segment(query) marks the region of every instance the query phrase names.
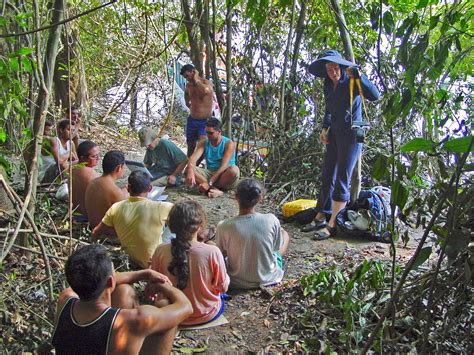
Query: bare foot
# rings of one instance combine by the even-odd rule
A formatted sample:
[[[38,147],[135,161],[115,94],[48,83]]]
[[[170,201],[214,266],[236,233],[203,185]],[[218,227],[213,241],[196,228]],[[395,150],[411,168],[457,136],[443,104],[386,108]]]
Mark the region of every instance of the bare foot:
[[[210,198],[216,198],[221,196],[225,193],[224,192],[218,189],[213,187],[208,190],[207,195]]]
[[[209,191],[210,187],[208,183],[201,183],[198,187],[198,189],[199,193],[204,194],[205,194]]]

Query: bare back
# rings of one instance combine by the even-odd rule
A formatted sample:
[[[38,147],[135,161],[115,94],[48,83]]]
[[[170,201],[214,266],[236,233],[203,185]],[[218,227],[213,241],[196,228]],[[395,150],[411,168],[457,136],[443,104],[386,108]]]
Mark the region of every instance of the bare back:
[[[115,183],[115,180],[109,175],[98,177],[98,178],[90,182],[85,195],[85,204],[88,218],[91,229],[98,225],[101,221],[108,209],[116,202],[126,199],[128,195],[125,191],[121,190]]]
[[[186,95],[189,99],[190,105],[190,112],[191,116],[195,119],[207,119],[212,116],[213,102],[213,89],[211,84],[209,80],[204,79],[200,78],[198,83],[196,84],[188,82],[186,85]]]
[[[99,177],[99,175],[93,168],[87,167],[77,167],[72,169],[72,196],[73,208],[77,207],[77,211],[83,215],[87,215],[85,200],[86,190],[90,182],[95,179]]]

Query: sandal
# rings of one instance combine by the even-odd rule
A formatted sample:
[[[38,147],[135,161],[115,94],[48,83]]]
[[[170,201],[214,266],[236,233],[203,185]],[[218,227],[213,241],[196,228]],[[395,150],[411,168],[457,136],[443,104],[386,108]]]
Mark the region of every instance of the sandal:
[[[337,228],[335,227],[326,226],[326,230],[321,230],[316,233],[313,237],[313,240],[318,241],[328,239],[331,237],[335,237],[336,235]]]
[[[327,226],[326,220],[318,220],[316,219],[314,220],[302,228],[301,227],[301,232],[310,232],[318,230],[323,228]]]

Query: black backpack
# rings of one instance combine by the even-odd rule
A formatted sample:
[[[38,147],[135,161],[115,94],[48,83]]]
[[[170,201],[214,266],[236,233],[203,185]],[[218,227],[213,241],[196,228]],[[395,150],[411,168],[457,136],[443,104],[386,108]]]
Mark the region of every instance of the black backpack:
[[[362,190],[355,202],[348,205],[347,207],[340,211],[336,217],[336,222],[339,229],[344,233],[350,236],[357,237],[372,238],[378,241],[389,243],[391,240],[392,236],[389,230],[389,226],[392,221],[392,216],[389,205],[386,202],[378,193],[372,190]],[[348,215],[348,211],[360,211],[365,209],[366,215],[370,216],[369,228],[366,230],[361,230],[354,228],[350,228],[351,224]]]
[[[283,221],[286,223],[291,223],[293,222],[301,225],[305,225],[313,221],[317,214],[315,206],[298,212],[293,215],[289,217],[282,217]]]

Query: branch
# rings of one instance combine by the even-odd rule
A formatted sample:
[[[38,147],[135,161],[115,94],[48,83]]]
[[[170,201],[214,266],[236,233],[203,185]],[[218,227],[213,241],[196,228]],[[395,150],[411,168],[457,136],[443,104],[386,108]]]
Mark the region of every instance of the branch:
[[[91,9],[81,13],[65,19],[48,25],[40,28],[38,28],[28,31],[17,33],[4,34],[0,34],[0,38],[18,37],[21,36],[38,32],[46,30],[54,27],[60,25],[67,23],[78,18],[89,14],[104,7],[108,6],[115,3],[118,0],[111,0],[111,1],[107,3]]]

